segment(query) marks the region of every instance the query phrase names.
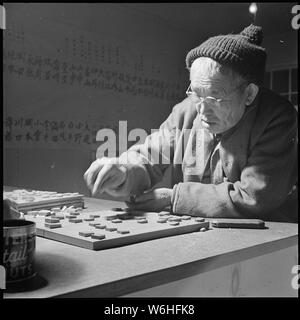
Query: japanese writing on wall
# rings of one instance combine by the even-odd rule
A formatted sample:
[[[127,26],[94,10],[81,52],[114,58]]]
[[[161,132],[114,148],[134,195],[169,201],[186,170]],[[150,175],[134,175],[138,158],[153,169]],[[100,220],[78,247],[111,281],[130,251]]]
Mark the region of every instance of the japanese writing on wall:
[[[77,86],[102,90],[107,90],[115,92],[128,94],[173,101],[177,101],[182,99],[183,95],[181,86],[175,82],[168,82],[161,80],[118,71],[114,71],[108,67],[91,67],[84,63],[74,63],[57,59],[46,57],[12,49],[8,50],[4,48],[3,53],[3,70],[6,74],[20,78],[24,78],[43,81],[51,81],[61,85]]]
[[[3,120],[4,137],[3,138],[4,143],[21,144],[23,145],[27,143],[34,145],[38,144],[49,145],[58,143],[62,145],[76,146],[80,145],[92,148],[97,145],[96,138],[96,133],[99,128],[89,124],[87,121],[54,121],[32,118],[18,117],[6,116]]]
[[[116,138],[119,139],[119,123],[117,122],[113,125],[98,125],[92,124],[86,121],[59,120],[61,121],[40,119],[29,117],[23,117],[7,116],[3,118],[3,140],[6,146],[46,146],[48,147],[52,145],[55,147],[58,144],[63,147],[77,148],[79,146],[95,150],[100,145],[105,142],[104,140],[96,141],[97,132],[102,129],[112,129],[116,134]]]

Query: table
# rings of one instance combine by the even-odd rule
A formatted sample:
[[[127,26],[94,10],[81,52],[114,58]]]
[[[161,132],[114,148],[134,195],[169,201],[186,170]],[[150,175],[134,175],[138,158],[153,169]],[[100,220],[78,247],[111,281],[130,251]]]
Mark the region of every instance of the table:
[[[36,269],[39,275],[21,292],[12,291],[4,293],[4,298],[38,298],[61,297],[117,297],[156,296],[262,296],[297,296],[297,291],[290,285],[294,276],[291,270],[298,260],[298,224],[266,222],[267,229],[263,230],[247,229],[213,229],[206,231],[168,237],[101,251],[94,251],[38,237],[36,245]],[[100,210],[116,207],[125,207],[124,203],[114,201],[85,198],[86,206],[91,209]]]

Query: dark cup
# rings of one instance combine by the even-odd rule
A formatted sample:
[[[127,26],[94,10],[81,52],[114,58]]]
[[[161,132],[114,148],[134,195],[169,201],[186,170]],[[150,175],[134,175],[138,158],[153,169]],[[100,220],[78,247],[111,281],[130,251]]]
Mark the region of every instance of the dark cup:
[[[6,283],[11,283],[26,280],[35,276],[36,275],[34,263],[35,259],[36,228],[36,226],[34,222],[23,220],[16,220],[12,219],[3,221],[3,263],[6,275]]]

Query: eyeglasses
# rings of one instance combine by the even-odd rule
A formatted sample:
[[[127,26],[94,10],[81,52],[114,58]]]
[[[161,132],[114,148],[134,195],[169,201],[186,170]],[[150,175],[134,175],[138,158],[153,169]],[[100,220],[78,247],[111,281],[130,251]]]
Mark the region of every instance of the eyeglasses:
[[[228,97],[236,91],[246,84],[248,85],[248,83],[247,82],[243,82],[243,83],[236,87],[227,94],[225,98],[216,98],[211,96],[203,97],[199,96],[196,92],[191,89],[191,83],[189,86],[186,91],[186,95],[191,97],[195,103],[202,103],[205,101],[206,101],[210,104],[217,107],[220,107],[221,103],[228,100]]]

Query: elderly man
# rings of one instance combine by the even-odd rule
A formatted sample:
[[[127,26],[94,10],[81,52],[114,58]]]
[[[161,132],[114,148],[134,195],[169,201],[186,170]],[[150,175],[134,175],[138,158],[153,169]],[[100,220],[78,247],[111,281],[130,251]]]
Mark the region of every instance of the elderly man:
[[[134,146],[117,158],[102,158],[94,161],[83,177],[93,194],[104,192],[114,196],[135,196],[135,200],[127,203],[132,209],[159,211],[170,206],[174,213],[207,217],[260,218],[267,220],[297,221],[297,198],[294,191],[297,180],[297,113],[289,102],[273,92],[262,87],[266,58],[265,49],[261,47],[262,37],[262,30],[259,26],[250,25],[239,34],[220,35],[210,38],[187,54],[186,61],[187,67],[190,71],[190,84],[186,92],[187,98],[177,105],[158,131],[148,136],[144,144]],[[172,170],[172,189],[164,188],[153,188],[162,178],[166,170],[171,164]],[[155,155],[159,157],[160,163],[153,161]]]

